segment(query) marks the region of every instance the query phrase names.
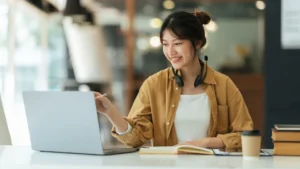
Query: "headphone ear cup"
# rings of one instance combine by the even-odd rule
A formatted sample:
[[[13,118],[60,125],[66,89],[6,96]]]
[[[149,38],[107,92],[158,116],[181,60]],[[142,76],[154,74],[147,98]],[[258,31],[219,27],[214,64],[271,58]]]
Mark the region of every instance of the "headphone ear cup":
[[[201,84],[203,82],[201,74],[200,76],[199,74],[195,80],[194,85],[195,88]]]
[[[179,87],[183,87],[184,85],[184,80],[183,82],[182,78],[177,75],[175,75],[175,80],[177,84]]]

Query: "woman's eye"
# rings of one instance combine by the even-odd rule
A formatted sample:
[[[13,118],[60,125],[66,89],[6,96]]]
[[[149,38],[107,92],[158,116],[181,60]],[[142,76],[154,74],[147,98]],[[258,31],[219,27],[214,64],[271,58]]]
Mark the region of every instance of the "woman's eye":
[[[183,43],[175,43],[175,45],[181,45]]]

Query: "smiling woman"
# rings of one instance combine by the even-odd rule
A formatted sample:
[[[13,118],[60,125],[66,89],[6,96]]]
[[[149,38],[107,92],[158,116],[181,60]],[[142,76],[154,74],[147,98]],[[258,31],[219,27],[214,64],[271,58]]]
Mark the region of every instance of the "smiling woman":
[[[166,18],[161,28],[160,37],[165,57],[170,61],[172,66],[149,77],[145,81],[141,87],[127,118],[123,118],[114,105],[106,98],[99,93],[95,93],[95,97],[98,112],[104,113],[113,125],[112,135],[128,146],[135,147],[141,146],[148,140],[152,140],[152,146],[171,146],[179,144],[188,145],[193,145],[208,148],[241,148],[241,139],[240,132],[244,130],[253,130],[253,123],[246,105],[240,92],[231,79],[225,75],[214,70],[206,64],[197,56],[206,42],[205,32],[202,24],[208,24],[210,20],[210,16],[204,12],[198,12],[190,13],[181,11],[173,13]]]
[[[163,49],[164,53],[167,58],[172,64],[175,69],[180,69],[184,67],[189,62],[194,59],[199,60],[195,57],[198,50],[206,44],[206,40],[204,28],[201,24],[208,24],[211,20],[209,15],[204,12],[195,12],[193,17],[192,14],[185,12],[178,12],[171,15],[167,18],[162,26],[160,34],[161,41],[163,45]],[[183,60],[183,62],[180,61]]]
[[[197,77],[194,83],[195,88],[204,81],[203,77],[203,73],[204,69],[199,70],[204,66],[200,60],[200,64],[203,66],[198,66],[198,56],[199,51],[206,43],[206,39],[203,24],[208,24],[211,19],[207,13],[203,12],[194,12],[193,17],[191,17],[192,14],[185,12],[178,12],[171,15],[167,18],[162,26],[160,34],[161,43],[163,44],[163,51],[165,56],[171,63],[173,72],[176,76],[175,77],[176,81],[182,86],[184,85],[184,80],[183,80],[177,76],[179,69],[182,74],[187,74],[183,77],[190,77],[186,75],[190,74]],[[198,76],[199,72],[201,72],[201,76]],[[200,91],[201,94],[204,91]],[[175,19],[180,18],[182,19]]]

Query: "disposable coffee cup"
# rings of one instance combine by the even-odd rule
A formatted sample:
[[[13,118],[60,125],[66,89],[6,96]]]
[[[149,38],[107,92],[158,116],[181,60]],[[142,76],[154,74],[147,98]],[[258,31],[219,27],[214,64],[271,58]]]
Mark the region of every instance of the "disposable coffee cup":
[[[243,131],[242,134],[241,138],[242,140],[242,151],[243,157],[249,158],[253,157],[251,158],[255,157],[255,158],[260,156],[261,142],[261,136],[259,130],[253,130],[249,131]]]

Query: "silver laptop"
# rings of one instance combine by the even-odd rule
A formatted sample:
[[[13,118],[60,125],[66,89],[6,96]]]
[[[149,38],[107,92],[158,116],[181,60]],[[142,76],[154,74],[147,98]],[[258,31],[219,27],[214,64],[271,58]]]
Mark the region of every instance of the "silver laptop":
[[[100,155],[124,153],[137,151],[139,149],[126,147],[115,147],[105,148],[102,143],[101,138],[102,134],[101,133],[99,115],[96,110],[94,96],[93,92],[88,92],[66,91],[61,92],[55,91],[33,91],[31,92],[23,92],[23,98],[28,124],[32,149],[38,151],[40,151],[70,153],[91,154]]]

